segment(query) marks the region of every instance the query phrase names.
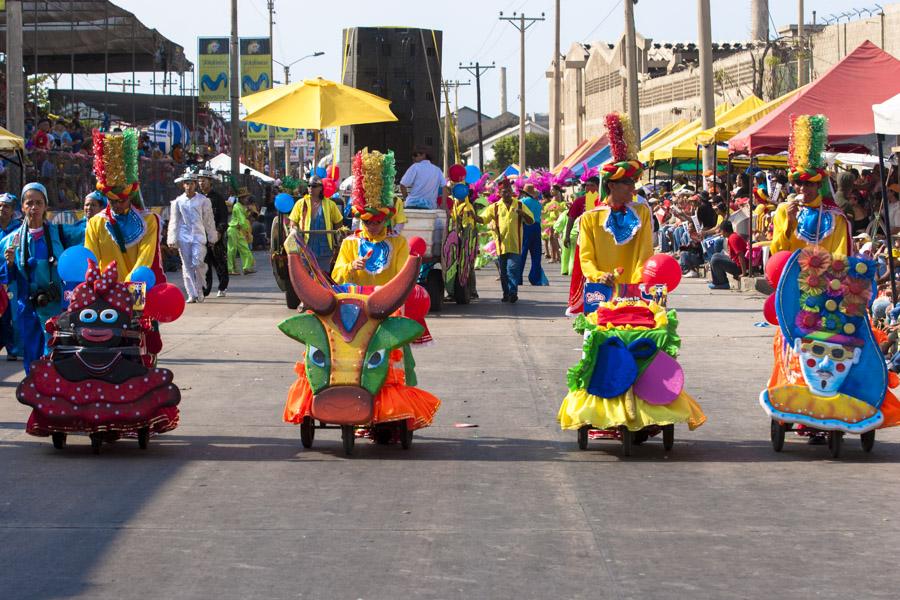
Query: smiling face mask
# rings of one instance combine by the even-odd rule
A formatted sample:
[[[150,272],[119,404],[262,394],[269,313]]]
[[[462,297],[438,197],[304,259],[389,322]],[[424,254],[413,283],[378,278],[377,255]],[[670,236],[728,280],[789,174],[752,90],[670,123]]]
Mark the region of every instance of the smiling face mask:
[[[860,358],[860,349],[806,338],[797,338],[794,342],[794,350],[799,356],[802,375],[812,393],[821,396],[833,396],[837,394],[850,372],[852,366],[858,363]]]

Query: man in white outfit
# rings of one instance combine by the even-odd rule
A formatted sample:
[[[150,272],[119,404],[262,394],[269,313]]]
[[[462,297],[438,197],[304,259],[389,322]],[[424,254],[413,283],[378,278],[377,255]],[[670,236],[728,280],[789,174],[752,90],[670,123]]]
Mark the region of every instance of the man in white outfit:
[[[169,247],[177,247],[182,261],[183,277],[189,303],[204,302],[203,288],[207,266],[205,259],[208,244],[214,244],[218,238],[211,202],[206,196],[197,192],[198,179],[195,173],[188,172],[178,180],[183,185],[184,193],[171,202],[167,240]]]

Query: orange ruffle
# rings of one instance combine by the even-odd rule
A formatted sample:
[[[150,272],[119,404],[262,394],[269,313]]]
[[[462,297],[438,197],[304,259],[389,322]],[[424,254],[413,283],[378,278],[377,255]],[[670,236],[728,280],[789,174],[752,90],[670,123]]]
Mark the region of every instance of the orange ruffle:
[[[402,368],[391,365],[385,383],[374,399],[374,419],[372,424],[395,421],[406,419],[410,429],[414,430],[430,426],[441,403],[437,397],[416,387],[405,385],[405,375]],[[297,362],[294,367],[298,377],[289,390],[282,420],[288,423],[299,424],[305,416],[310,415],[313,396],[312,391],[305,373],[305,365],[301,362]]]

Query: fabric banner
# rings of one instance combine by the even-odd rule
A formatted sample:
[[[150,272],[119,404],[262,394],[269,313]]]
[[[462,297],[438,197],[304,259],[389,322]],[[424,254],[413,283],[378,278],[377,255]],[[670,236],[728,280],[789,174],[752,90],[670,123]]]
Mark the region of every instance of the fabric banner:
[[[274,139],[279,140],[291,140],[295,139],[297,133],[297,129],[292,128],[275,127]]]
[[[268,125],[247,121],[248,130],[247,131],[247,140],[268,140]]]
[[[229,88],[229,40],[226,36],[216,38],[198,38],[199,72],[199,102],[225,102],[230,99]]]
[[[240,38],[240,45],[241,96],[250,95],[260,91],[270,89],[272,85],[272,78],[271,67],[272,61],[269,38]]]

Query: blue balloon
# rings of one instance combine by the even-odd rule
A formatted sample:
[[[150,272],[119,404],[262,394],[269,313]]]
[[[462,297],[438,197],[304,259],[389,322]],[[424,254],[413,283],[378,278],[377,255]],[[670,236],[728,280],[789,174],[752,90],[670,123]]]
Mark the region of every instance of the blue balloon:
[[[152,269],[146,266],[137,266],[132,272],[129,279],[134,282],[144,282],[146,285],[146,290],[148,291],[156,285],[156,276]]]
[[[59,256],[57,270],[59,275],[62,280],[66,282],[83,282],[86,276],[86,272],[88,268],[88,259],[97,260],[93,252],[82,245],[66,248],[66,250]]]
[[[480,170],[477,166],[473,165],[467,165],[466,170],[465,183],[470,184],[470,185],[475,183],[481,178],[482,174]]]
[[[325,167],[317,167],[315,170],[315,175],[321,179],[323,179],[327,178],[327,171]]]
[[[282,192],[276,195],[275,200],[275,208],[281,213],[290,213],[295,203],[295,199],[290,194]]]
[[[455,199],[460,200],[464,200],[468,195],[469,191],[469,187],[464,183],[458,183],[453,186],[452,190],[452,194]]]

